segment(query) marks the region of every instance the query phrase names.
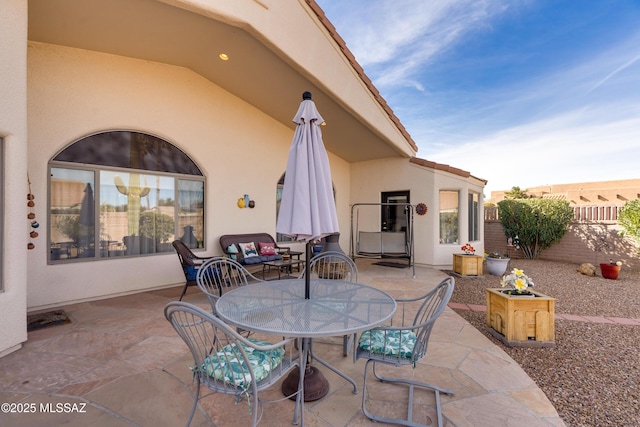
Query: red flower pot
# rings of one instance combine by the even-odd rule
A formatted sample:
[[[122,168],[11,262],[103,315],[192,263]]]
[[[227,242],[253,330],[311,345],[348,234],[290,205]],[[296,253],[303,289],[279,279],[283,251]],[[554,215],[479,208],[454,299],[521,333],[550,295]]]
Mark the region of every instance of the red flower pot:
[[[620,266],[613,264],[614,265],[607,263],[601,263],[600,266],[602,277],[609,279],[616,280],[620,271]]]

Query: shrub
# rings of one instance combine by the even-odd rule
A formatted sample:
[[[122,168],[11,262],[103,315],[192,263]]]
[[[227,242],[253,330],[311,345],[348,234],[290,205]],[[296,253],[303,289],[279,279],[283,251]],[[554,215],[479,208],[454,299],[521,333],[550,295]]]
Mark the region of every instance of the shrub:
[[[163,243],[167,241],[175,232],[174,219],[168,215],[149,210],[144,212],[140,216],[140,235],[148,237]]]
[[[574,216],[574,212],[567,201],[544,199],[511,199],[498,202],[499,217],[506,235],[517,241],[526,259],[537,259],[543,250],[558,242],[566,234]]]
[[[636,199],[625,203],[625,204],[619,213],[618,222],[621,225],[623,229],[620,233],[621,235],[630,237],[635,242],[637,246],[640,246],[640,199]]]

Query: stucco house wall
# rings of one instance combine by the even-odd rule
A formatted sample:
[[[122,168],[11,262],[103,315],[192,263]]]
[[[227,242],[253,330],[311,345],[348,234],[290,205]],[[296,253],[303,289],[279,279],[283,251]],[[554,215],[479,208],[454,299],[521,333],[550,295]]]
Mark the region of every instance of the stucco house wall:
[[[0,63],[0,138],[3,139],[4,163],[2,212],[0,218],[3,221],[1,235],[2,255],[1,277],[3,287],[0,291],[0,323],[2,327],[0,335],[0,357],[19,348],[27,338],[26,327],[26,291],[27,259],[23,254],[27,251],[28,231],[26,196],[28,192],[27,179],[27,56],[25,47],[27,38],[27,3],[22,0],[0,0],[0,51],[2,55]]]
[[[460,244],[439,244],[439,190],[451,190],[459,192],[459,235],[463,241],[468,232],[467,215],[467,195],[471,192],[479,193],[482,198],[483,181],[471,176],[466,177],[424,166],[403,158],[390,158],[378,160],[351,164],[351,183],[352,203],[381,203],[381,192],[410,190],[410,204],[425,203],[429,211],[423,216],[414,214],[414,247],[416,264],[435,266],[451,266],[453,253],[460,253]],[[366,216],[364,208],[360,213],[359,226],[361,230],[372,230],[379,229],[379,213],[369,209],[365,210],[372,216]],[[483,252],[483,223],[481,215],[479,234],[480,240],[473,242],[478,254]],[[481,197],[480,206],[484,205]]]
[[[283,105],[312,87],[318,108],[328,124],[323,128],[330,161],[341,233],[340,247],[349,248],[352,203],[379,201],[381,191],[410,190],[412,203],[425,202],[431,211],[423,217],[416,216],[416,263],[430,265],[447,265],[459,247],[438,246],[438,188],[460,190],[460,216],[465,215],[467,190],[482,192],[483,181],[443,166],[414,160],[418,148],[313,0],[267,0],[243,2],[220,0],[149,0],[127,4],[129,14],[120,19],[123,2],[95,0],[56,3],[43,0],[0,0],[0,52],[0,138],[4,140],[2,228],[2,289],[0,293],[0,356],[16,350],[27,339],[25,314],[68,304],[184,284],[184,277],[175,253],[48,264],[48,233],[49,161],[69,144],[99,131],[126,130],[153,134],[174,144],[195,161],[206,177],[205,248],[201,255],[222,254],[217,240],[221,234],[259,232],[275,233],[277,184],[285,169],[294,127],[290,121],[300,104]],[[211,40],[223,41],[236,48],[236,68],[224,75],[219,63],[209,62],[218,55],[218,44],[208,57]],[[30,227],[26,217],[27,173],[30,178],[40,236],[34,240],[35,248],[27,251]],[[257,203],[255,209],[238,209],[236,201],[246,193]],[[301,243],[289,245],[302,250]]]
[[[221,254],[217,238],[223,234],[265,231],[275,235],[277,183],[285,169],[292,131],[257,109],[189,70],[184,68],[59,46],[29,43],[29,169],[32,174],[32,189],[37,198],[36,213],[45,231],[47,227],[47,162],[72,141],[96,132],[115,129],[128,129],[154,134],[177,145],[197,163],[206,177],[206,254]],[[42,233],[34,249],[28,253],[29,268],[27,305],[32,309],[183,283],[184,278],[174,253],[147,257],[47,265],[46,232]],[[348,164],[335,156],[330,157],[339,210],[341,227],[348,227],[349,179]],[[248,193],[256,203],[255,209],[238,209],[236,200]],[[292,118],[299,106],[292,104]]]

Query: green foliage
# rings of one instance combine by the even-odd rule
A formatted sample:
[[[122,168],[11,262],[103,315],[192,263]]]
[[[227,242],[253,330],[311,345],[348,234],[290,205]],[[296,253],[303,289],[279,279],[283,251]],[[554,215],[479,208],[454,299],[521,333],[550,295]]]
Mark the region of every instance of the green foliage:
[[[169,215],[158,213],[152,210],[148,210],[140,214],[140,226],[139,231],[141,235],[155,239],[156,241],[164,243],[174,234],[175,230],[174,219]]]
[[[499,217],[506,235],[517,241],[527,259],[537,259],[541,251],[558,242],[566,234],[574,216],[574,212],[567,201],[543,199],[511,199],[498,202]]]
[[[631,201],[627,201],[619,213],[618,222],[624,229],[620,233],[621,235],[630,237],[635,242],[637,246],[640,246],[640,199],[636,199]]]
[[[80,228],[79,215],[68,215],[70,216],[65,216],[58,219],[55,225],[56,229],[62,234],[66,236],[70,239],[77,244],[81,233]]]
[[[517,186],[513,186],[511,190],[506,192],[505,193],[505,199],[527,199],[530,197],[527,193],[527,189],[522,190]]]

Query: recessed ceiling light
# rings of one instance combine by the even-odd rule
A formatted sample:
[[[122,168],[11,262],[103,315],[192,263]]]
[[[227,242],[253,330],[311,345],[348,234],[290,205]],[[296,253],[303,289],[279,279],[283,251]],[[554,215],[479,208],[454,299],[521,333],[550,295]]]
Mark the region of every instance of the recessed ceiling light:
[[[229,60],[229,56],[228,55],[224,53],[220,53],[219,56],[220,59],[224,61],[225,61]]]

